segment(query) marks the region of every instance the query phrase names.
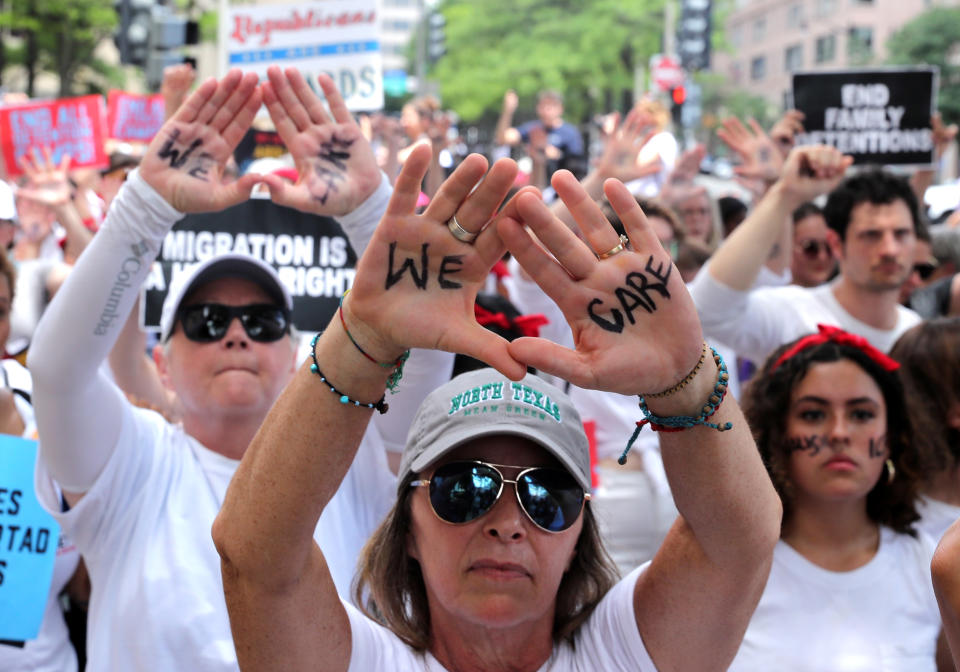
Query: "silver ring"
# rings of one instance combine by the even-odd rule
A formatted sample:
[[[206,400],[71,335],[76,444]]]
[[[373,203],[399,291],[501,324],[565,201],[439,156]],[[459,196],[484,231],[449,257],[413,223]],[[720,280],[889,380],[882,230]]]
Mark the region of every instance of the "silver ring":
[[[447,226],[454,237],[463,242],[468,244],[472,244],[479,234],[464,229],[459,223],[455,214],[447,221]]]
[[[613,256],[624,250],[626,245],[630,242],[626,235],[620,234],[620,242],[615,246],[606,252],[596,255],[598,260],[603,260]]]

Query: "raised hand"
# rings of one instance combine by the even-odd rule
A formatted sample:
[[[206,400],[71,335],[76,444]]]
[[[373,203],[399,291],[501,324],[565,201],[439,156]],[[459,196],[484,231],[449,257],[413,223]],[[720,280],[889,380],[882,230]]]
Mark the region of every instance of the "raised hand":
[[[668,253],[664,251],[636,201],[622,183],[608,179],[603,188],[610,203],[623,222],[630,245],[624,248],[613,228],[571,173],[559,170],[551,183],[573,215],[586,241],[581,240],[562,222],[554,217],[534,194],[521,194],[515,197],[517,218],[508,213],[498,221],[498,232],[523,268],[560,307],[573,332],[575,351],[539,338],[522,338],[509,343],[509,353],[517,360],[568,380],[578,386],[627,394],[659,392],[682,380],[700,358],[703,337],[696,309]],[[524,224],[532,230],[540,244],[524,229]]]
[[[479,155],[469,155],[443,184],[422,215],[414,215],[421,182],[431,160],[430,147],[423,145],[413,148],[397,180],[388,208],[358,265],[357,274],[350,294],[344,302],[344,311],[350,331],[378,361],[392,361],[406,348],[415,347],[460,352],[486,362],[514,380],[521,378],[526,369],[508,354],[507,341],[478,325],[474,315],[474,300],[493,266],[502,256],[505,249],[490,221],[514,181],[518,166],[508,158],[497,162],[484,178],[487,162]]]
[[[936,113],[931,118],[932,135],[935,151],[935,156],[938,160],[952,141],[953,142],[958,133],[958,127],[955,123],[948,126],[944,126],[940,113]]]
[[[805,118],[804,114],[798,110],[792,109],[786,111],[782,117],[772,126],[769,134],[771,138],[776,144],[781,155],[785,157],[795,145],[795,136],[800,133],[804,132],[803,122]]]
[[[173,117],[165,123],[148,147],[139,169],[141,177],[168,201],[173,207],[182,212],[218,211],[246,200],[261,176],[248,174],[230,183],[224,179],[223,171],[235,148],[249,127],[261,102],[261,95],[256,74],[232,70],[222,80],[208,79],[184,102]]]
[[[830,146],[814,145],[795,148],[788,156],[777,184],[780,190],[797,206],[832,190],[838,185],[853,162],[853,158]]]
[[[717,130],[717,136],[739,156],[741,164],[733,169],[737,174],[747,178],[758,178],[770,183],[776,181],[780,174],[784,159],[775,142],[769,137],[755,120],[751,118],[748,122],[752,130],[748,130],[736,117],[730,117],[722,121],[722,128]]]
[[[196,72],[192,65],[184,63],[168,66],[164,68],[161,87],[161,94],[164,102],[165,114],[165,119],[172,117],[185,99],[196,78]]]
[[[650,128],[645,114],[635,106],[621,123],[617,124],[607,137],[603,152],[597,163],[596,170],[604,178],[613,178],[628,182],[651,173],[649,168],[638,164],[639,152],[654,133]]]
[[[345,105],[342,97],[329,76],[321,74],[318,80],[330,109],[329,115],[298,69],[289,68],[284,71],[275,66],[268,69],[268,81],[262,86],[265,103],[278,132],[294,160],[300,178],[293,186],[277,176],[267,175],[262,179],[269,187],[273,202],[307,212],[332,216],[342,215],[352,211],[369,197],[381,182],[382,177],[370,145]]]
[[[49,147],[44,147],[42,153],[42,159],[36,148],[32,149],[31,154],[24,155],[20,161],[20,166],[28,180],[27,184],[18,190],[19,196],[49,207],[55,208],[65,205],[72,198],[72,192],[68,177],[68,170],[71,156],[64,154],[59,164],[54,164]]]

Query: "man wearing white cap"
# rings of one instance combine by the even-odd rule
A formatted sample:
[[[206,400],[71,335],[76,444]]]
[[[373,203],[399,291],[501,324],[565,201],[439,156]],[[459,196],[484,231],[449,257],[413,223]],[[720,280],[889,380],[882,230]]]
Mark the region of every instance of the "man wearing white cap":
[[[75,540],[88,565],[94,589],[90,605],[87,670],[236,671],[237,664],[222,587],[219,559],[209,531],[240,459],[267,412],[295,371],[297,345],[290,332],[291,297],[271,267],[253,257],[226,255],[196,265],[168,295],[161,317],[162,344],[153,353],[163,383],[179,396],[183,423],[174,426],[153,411],[135,408],[99,370],[118,335],[167,232],[184,212],[222,209],[246,199],[258,176],[222,181],[222,168],[261,103],[256,75],[234,72],[219,82],[206,81],[157,135],[140,167],[124,184],[99,232],[52,303],[37,330],[30,355],[41,447],[37,473],[38,484],[52,479],[61,486],[71,509],[63,514],[54,501],[43,502]],[[389,507],[394,481],[375,430],[336,499],[342,503],[316,527],[316,539],[329,551],[330,567],[341,592],[346,595],[361,545]],[[391,191],[367,175],[367,188],[356,187],[355,163],[339,159],[344,166],[337,185],[344,193],[352,186],[354,201],[327,199],[328,214],[339,216],[348,230],[345,214],[376,220]],[[375,167],[369,146],[356,141],[353,155]],[[344,105],[329,80],[324,91],[332,107]],[[184,184],[173,185],[156,175],[174,173],[177,167]],[[354,133],[345,108],[337,132]],[[284,548],[263,548],[263,554],[283,554]],[[182,139],[198,132],[202,138],[183,144]],[[289,109],[303,110],[302,104],[289,102]]]

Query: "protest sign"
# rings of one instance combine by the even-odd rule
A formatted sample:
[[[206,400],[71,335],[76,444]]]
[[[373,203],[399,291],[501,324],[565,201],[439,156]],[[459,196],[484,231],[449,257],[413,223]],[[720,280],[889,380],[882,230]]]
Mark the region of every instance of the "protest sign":
[[[41,507],[34,494],[34,472],[37,454],[37,442],[7,435],[0,435],[0,639],[15,642],[36,639],[42,621],[51,584],[60,534],[60,528],[54,518]]]
[[[798,72],[793,75],[792,101],[794,107],[805,114],[804,133],[797,135],[797,144],[824,144],[837,147],[843,153],[852,155],[857,164],[871,163],[890,165],[931,165],[935,159],[930,118],[936,108],[938,70],[934,67],[912,67],[825,72]]]
[[[167,234],[159,256],[144,284],[140,321],[143,329],[158,330],[163,301],[170,285],[178,275],[188,273],[192,266],[211,257],[228,252],[247,254],[261,259],[274,266],[293,299],[293,324],[302,331],[316,331],[324,329],[338,307],[340,296],[352,286],[357,257],[336,220],[305,213],[276,204],[266,198],[254,198],[220,212],[188,215]]]
[[[225,66],[255,72],[264,80],[268,66],[294,67],[301,71],[314,90],[318,90],[317,74],[327,72],[333,79],[351,110],[373,110],[383,108],[382,64],[379,37],[379,19],[376,0],[326,0],[322,2],[231,7],[227,18]]]
[[[127,142],[136,142],[149,143],[164,122],[165,105],[161,94],[147,95],[133,94],[117,90],[111,90],[108,95],[107,113],[108,123],[108,137]]]
[[[286,146],[276,131],[249,129],[234,150],[234,157],[241,172],[245,171],[250,162],[263,158],[278,158],[287,152]]]
[[[71,155],[71,167],[104,167],[109,163],[104,149],[105,111],[102,97],[98,95],[79,97],[0,108],[0,144],[7,175],[11,178],[22,174],[19,164],[20,159],[33,149],[51,148],[54,162],[58,164],[63,154]]]

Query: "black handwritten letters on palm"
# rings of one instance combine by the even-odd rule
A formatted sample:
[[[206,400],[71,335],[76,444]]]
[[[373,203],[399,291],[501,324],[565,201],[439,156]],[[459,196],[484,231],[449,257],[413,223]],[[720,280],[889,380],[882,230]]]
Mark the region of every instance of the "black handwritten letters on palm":
[[[340,138],[335,132],[329,140],[322,142],[314,169],[320,181],[319,188],[312,191],[314,198],[325,205],[331,193],[339,191],[338,183],[344,181],[347,170],[347,161],[351,158],[351,154],[348,150],[355,140]]]
[[[196,138],[185,147],[180,141],[180,129],[174,129],[169,132],[167,140],[161,147],[158,153],[158,158],[168,160],[170,168],[187,172],[190,176],[203,181],[208,181],[208,170],[213,161],[213,157],[208,152],[196,151],[204,144],[202,139]]]
[[[391,242],[389,246],[389,258],[384,290],[389,290],[401,280],[408,270],[415,286],[419,289],[426,290],[428,281],[429,257],[428,253],[429,243],[422,244],[420,255],[420,265],[419,270],[414,259],[407,256],[400,264],[399,269],[395,271],[396,263],[395,258],[396,254],[397,242]],[[463,255],[443,255],[437,274],[437,281],[441,289],[458,289],[462,287],[460,283],[449,279],[447,276],[460,272],[463,261]]]
[[[654,268],[654,259],[651,254],[646,263],[644,272],[633,271],[627,274],[624,281],[625,286],[617,287],[615,292],[621,308],[605,308],[603,299],[595,298],[588,304],[587,311],[592,321],[605,330],[616,333],[621,333],[625,325],[625,318],[632,325],[637,323],[633,313],[638,307],[651,314],[659,307],[650,292],[658,293],[664,299],[671,299],[667,284],[672,272],[672,263],[661,263]],[[597,313],[609,312],[612,317],[612,321]]]

